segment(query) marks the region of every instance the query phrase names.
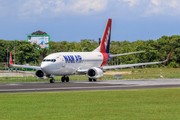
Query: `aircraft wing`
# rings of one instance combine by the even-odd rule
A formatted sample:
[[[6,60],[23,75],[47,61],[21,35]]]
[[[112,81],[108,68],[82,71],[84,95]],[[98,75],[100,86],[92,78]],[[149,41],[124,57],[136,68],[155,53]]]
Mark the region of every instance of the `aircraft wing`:
[[[135,52],[127,53],[119,54],[109,55],[109,57],[112,57],[110,58],[120,56],[133,54],[145,52],[146,51],[137,51],[139,52]]]
[[[160,62],[156,62],[142,63],[130,64],[120,65],[108,66],[104,66],[100,67],[100,69],[105,70],[113,69],[122,68],[134,67],[137,66],[148,65],[155,64],[164,63],[167,61],[158,61]],[[85,73],[91,68],[88,68],[84,69],[86,68],[81,68],[77,70],[78,71],[76,72]]]
[[[168,57],[165,61],[154,62],[142,63],[129,64],[121,65],[107,66],[98,67],[101,69],[104,70],[112,69],[123,68],[133,67],[136,66],[149,65],[154,64],[165,63],[169,61],[172,51],[172,49]],[[90,68],[80,68],[76,71],[82,73],[86,73]]]
[[[108,66],[102,66],[101,69],[108,70],[106,69],[110,69],[123,68],[132,67],[136,66],[149,65],[153,64],[166,63],[168,61],[169,61],[172,51],[172,49],[168,57],[165,61],[154,62],[142,63],[130,64],[122,65]]]
[[[40,66],[34,66],[24,65],[20,65],[12,64],[12,66],[22,68],[26,68],[37,69],[41,69]]]
[[[154,64],[163,63],[166,61],[159,61],[161,62],[156,62],[142,63],[133,64],[119,65],[110,66],[106,66],[100,67],[105,70],[110,69],[123,68],[133,67],[136,66],[149,65]]]
[[[12,59],[12,54],[10,52],[10,59],[9,64],[15,67],[24,68],[28,68],[35,69],[38,70],[36,69],[41,69],[40,66],[35,66],[23,65],[19,65],[13,64]]]

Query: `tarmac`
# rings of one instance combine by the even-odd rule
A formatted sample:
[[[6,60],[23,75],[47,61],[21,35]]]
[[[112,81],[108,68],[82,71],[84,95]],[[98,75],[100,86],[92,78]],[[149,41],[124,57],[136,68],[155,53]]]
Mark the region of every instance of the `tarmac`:
[[[102,80],[94,82],[84,81],[75,81],[77,82],[71,81],[67,83],[58,82],[54,83],[41,82],[25,83],[1,83],[0,86],[0,93],[15,93],[34,92],[46,92],[65,91],[80,91],[99,90],[119,90],[138,89],[145,89],[164,88],[176,88],[180,87],[180,79],[148,79],[144,80]]]

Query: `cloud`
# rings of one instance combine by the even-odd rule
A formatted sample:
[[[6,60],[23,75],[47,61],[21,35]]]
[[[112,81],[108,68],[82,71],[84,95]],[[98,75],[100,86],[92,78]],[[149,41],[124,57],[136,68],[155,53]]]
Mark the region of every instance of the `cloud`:
[[[54,14],[49,12],[51,10],[52,6],[51,7],[52,3],[50,3],[54,1],[50,0],[29,0],[23,1],[25,0],[19,0],[18,2],[20,6],[18,8],[17,15],[22,18],[22,17],[25,18],[29,18],[33,16],[38,16],[36,17],[42,16],[40,17],[44,16],[48,16],[47,13],[52,14]]]
[[[145,12],[146,15],[148,16],[154,14],[159,14],[171,16],[179,15],[180,13],[180,1],[178,0],[151,0],[148,6],[147,7],[146,11]]]
[[[172,2],[168,5],[171,6],[169,7],[176,8],[180,6],[180,2],[178,1],[170,1]]]
[[[56,13],[59,12],[61,12],[66,9],[66,7],[65,3],[61,0],[54,1],[52,0],[48,2],[52,4],[54,3],[55,5],[55,7],[53,7],[49,10],[51,10]]]
[[[22,4],[18,12],[20,16],[24,16],[45,14],[46,16],[47,12],[49,15],[70,14],[87,14],[100,12],[106,9],[108,0],[26,0],[25,2],[21,0],[19,0]]]
[[[167,7],[176,8],[180,6],[180,1],[178,0],[151,0],[151,2],[155,5],[160,7],[160,6],[164,8]]]
[[[157,6],[159,5],[159,0],[151,0],[152,3]]]
[[[15,0],[17,1],[12,0],[4,1],[5,0],[0,0],[1,4],[0,5],[0,16],[1,18],[5,16],[6,17],[12,16],[18,18],[22,18],[27,19],[31,18],[50,17],[68,16],[75,15],[87,16],[88,15],[97,15],[106,16],[111,15],[111,17],[116,16],[120,16],[124,15],[126,18],[126,16],[143,17],[147,17],[155,15],[176,16],[180,16],[180,1],[178,0]],[[106,14],[104,13],[107,12]]]
[[[105,10],[107,6],[107,0],[76,0],[74,3],[74,0],[73,1],[69,6],[69,8],[68,6],[69,10],[74,11],[78,13],[87,13],[95,11],[98,12]]]
[[[123,0],[123,2],[129,2],[129,5],[132,6],[139,3],[140,0]]]
[[[126,3],[130,4],[129,5],[129,7],[125,7],[123,8],[127,10],[125,11],[129,11],[129,13],[136,14],[136,16],[144,16],[146,17],[154,15],[160,15],[171,16],[175,16],[180,15],[180,0],[117,0],[122,4],[121,7]],[[120,9],[121,11],[123,10],[121,9]]]
[[[58,13],[66,12],[67,13],[85,14],[88,14],[94,12],[92,13],[99,12],[100,12],[106,9],[107,4],[107,0],[67,0],[69,1],[65,3],[63,0],[56,0],[55,4],[56,5],[52,8],[53,12]],[[52,3],[54,3],[53,1]]]

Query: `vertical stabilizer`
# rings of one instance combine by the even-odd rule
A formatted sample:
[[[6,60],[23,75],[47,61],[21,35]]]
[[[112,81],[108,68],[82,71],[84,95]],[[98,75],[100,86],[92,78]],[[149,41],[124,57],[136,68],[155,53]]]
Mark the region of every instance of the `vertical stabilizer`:
[[[111,33],[111,29],[112,19],[108,19],[108,21],[104,32],[102,40],[100,46],[93,51],[94,52],[109,53],[110,41]]]

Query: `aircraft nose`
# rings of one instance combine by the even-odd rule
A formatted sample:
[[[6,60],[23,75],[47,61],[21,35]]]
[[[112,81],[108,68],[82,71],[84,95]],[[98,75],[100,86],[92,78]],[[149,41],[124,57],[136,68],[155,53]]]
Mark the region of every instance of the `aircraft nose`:
[[[47,75],[50,71],[50,67],[49,64],[45,63],[41,63],[41,68]]]

